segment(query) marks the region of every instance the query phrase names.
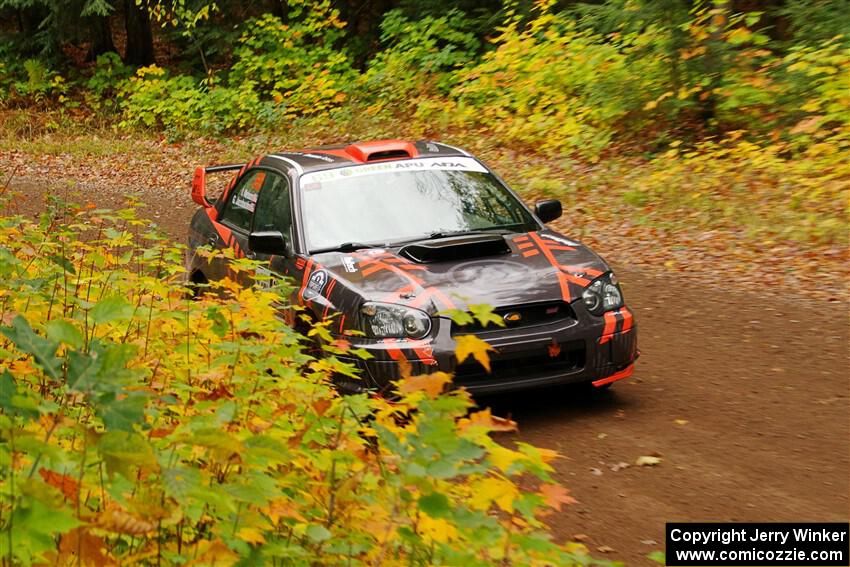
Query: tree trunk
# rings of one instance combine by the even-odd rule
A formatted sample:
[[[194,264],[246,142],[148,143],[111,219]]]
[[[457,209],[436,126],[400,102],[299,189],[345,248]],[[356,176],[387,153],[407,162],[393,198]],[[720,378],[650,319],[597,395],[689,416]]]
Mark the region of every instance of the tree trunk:
[[[716,122],[718,98],[716,92],[722,82],[723,76],[726,69],[726,56],[722,38],[723,30],[731,14],[730,0],[715,0],[713,4],[716,12],[714,25],[706,45],[707,50],[704,57],[705,65],[704,72],[710,82],[708,86],[708,96],[701,100],[700,109],[700,117],[704,124],[711,130],[715,130],[717,126]]]
[[[152,29],[148,13],[145,7],[137,5],[135,0],[125,0],[125,25],[127,37],[126,51],[124,60],[128,65],[143,66],[155,63],[154,55]]]
[[[94,60],[100,55],[109,52],[117,52],[113,40],[109,16],[93,16],[89,18],[90,26],[91,43],[87,57],[88,60]]]

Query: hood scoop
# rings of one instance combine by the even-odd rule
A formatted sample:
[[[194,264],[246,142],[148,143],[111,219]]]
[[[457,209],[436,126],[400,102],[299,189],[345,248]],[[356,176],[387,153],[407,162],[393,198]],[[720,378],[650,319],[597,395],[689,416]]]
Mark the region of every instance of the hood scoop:
[[[422,264],[435,262],[454,261],[487,256],[509,254],[511,250],[503,236],[496,234],[478,234],[457,236],[425,241],[409,244],[399,249],[398,255]]]

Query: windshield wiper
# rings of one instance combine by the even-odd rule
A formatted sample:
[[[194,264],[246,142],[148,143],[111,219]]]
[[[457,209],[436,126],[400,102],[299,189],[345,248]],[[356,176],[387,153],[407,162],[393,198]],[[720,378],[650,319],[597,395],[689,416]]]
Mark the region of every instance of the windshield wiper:
[[[429,234],[427,238],[423,238],[422,240],[426,240],[450,237],[456,236],[471,235],[492,233],[495,232],[503,234],[507,234],[511,232],[508,228],[513,227],[520,226],[522,223],[514,223],[516,224],[494,226],[469,230],[445,231],[436,231]]]
[[[355,242],[347,242],[336,246],[312,250],[310,253],[315,254],[335,251],[344,252],[352,252],[361,249],[374,248],[378,245]]]

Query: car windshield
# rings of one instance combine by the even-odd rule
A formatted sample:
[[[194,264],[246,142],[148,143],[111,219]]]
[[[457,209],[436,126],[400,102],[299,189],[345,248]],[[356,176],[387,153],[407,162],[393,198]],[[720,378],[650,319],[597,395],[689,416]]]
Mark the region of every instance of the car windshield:
[[[383,162],[321,171],[304,175],[301,179],[303,220],[309,251],[328,250],[345,245],[384,245],[456,233],[502,229],[534,230],[537,223],[521,203],[490,173],[476,160],[466,157],[452,157]]]

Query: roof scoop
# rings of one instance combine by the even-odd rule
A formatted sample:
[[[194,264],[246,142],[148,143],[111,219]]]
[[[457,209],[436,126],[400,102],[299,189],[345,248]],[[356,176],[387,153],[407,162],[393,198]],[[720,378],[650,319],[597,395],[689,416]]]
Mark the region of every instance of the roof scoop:
[[[390,159],[412,158],[418,155],[416,148],[412,143],[401,140],[379,140],[381,141],[363,142],[352,144],[346,147],[345,151],[356,160],[362,162],[369,162]]]
[[[452,261],[498,255],[510,254],[511,250],[502,235],[494,234],[478,234],[452,237],[417,242],[404,246],[398,251],[398,255],[421,264],[448,261]]]

